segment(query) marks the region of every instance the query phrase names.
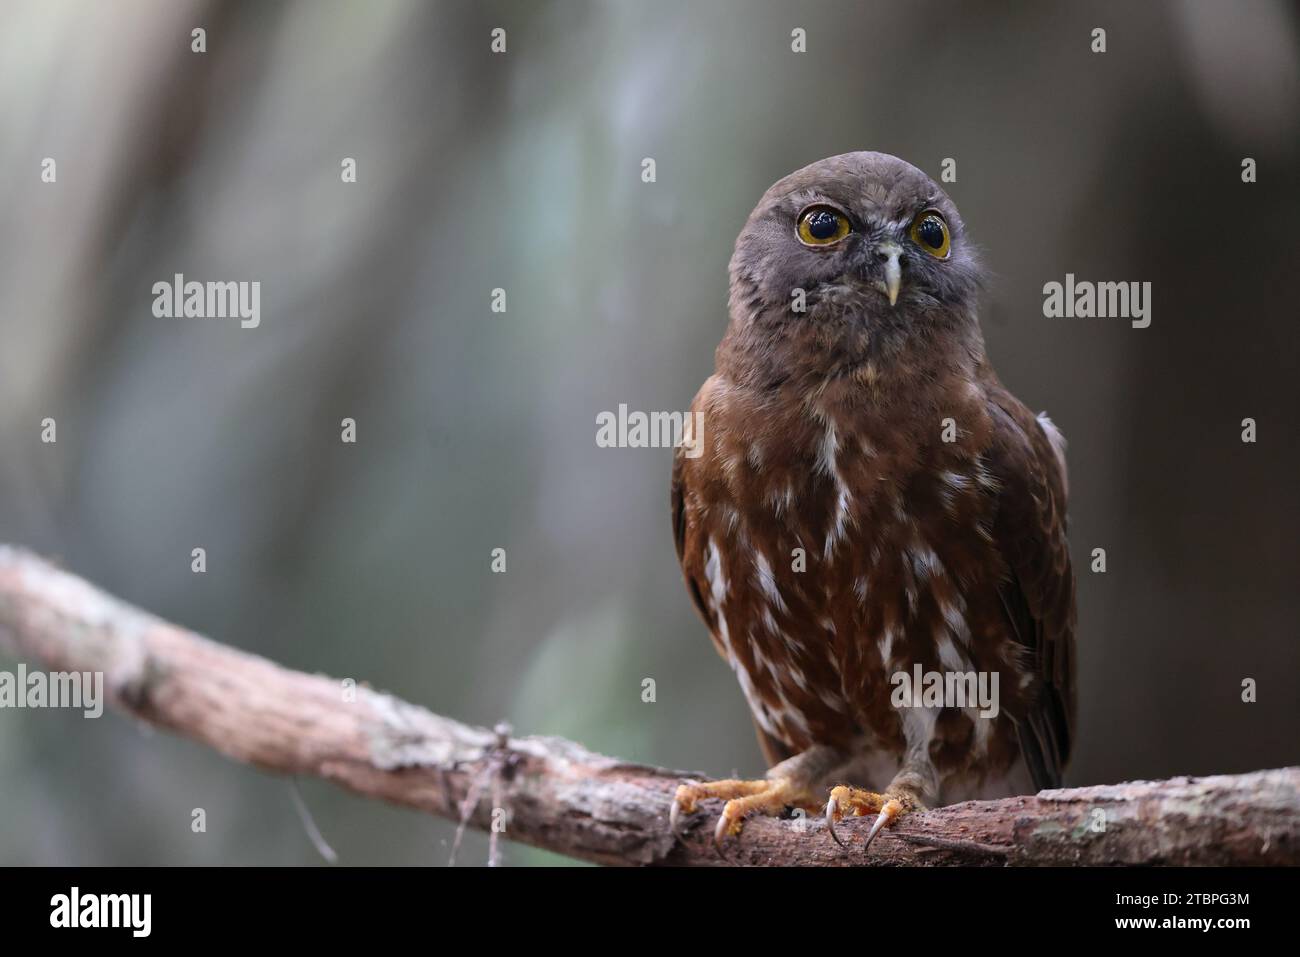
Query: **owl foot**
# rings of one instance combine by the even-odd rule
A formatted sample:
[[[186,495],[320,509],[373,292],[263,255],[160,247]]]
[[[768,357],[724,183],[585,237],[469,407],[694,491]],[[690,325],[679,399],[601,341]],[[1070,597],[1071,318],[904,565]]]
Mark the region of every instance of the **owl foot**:
[[[856,816],[877,815],[863,846],[863,852],[867,849],[881,829],[892,824],[902,816],[925,808],[918,796],[903,788],[890,788],[882,794],[846,786],[838,786],[832,789],[826,805],[826,823],[832,837],[841,847],[847,847],[835,831],[835,824],[845,816]]]
[[[701,800],[718,799],[727,801],[714,829],[714,842],[720,853],[725,838],[738,836],[742,830],[744,818],[753,812],[776,817],[790,807],[800,807],[810,810],[818,810],[822,803],[807,787],[790,777],[779,776],[761,780],[727,780],[681,784],[677,790],[670,814],[670,827],[677,834],[681,814],[692,814]]]

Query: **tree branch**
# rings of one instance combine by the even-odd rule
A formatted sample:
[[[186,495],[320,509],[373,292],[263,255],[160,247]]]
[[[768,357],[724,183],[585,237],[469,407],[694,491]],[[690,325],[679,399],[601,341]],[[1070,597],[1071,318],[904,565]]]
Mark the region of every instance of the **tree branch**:
[[[490,830],[496,806],[510,839],[605,864],[1141,864],[1300,864],[1300,768],[1048,791],[1032,796],[952,805],[906,818],[876,841],[868,855],[838,848],[819,821],[751,819],[723,862],[711,845],[712,814],[697,814],[680,841],[668,832],[668,810],[676,785],[693,774],[618,761],[554,737],[516,737],[466,725],[363,686],[348,694],[343,681],[286,670],[260,657],[228,648],[130,606],[28,552],[0,545],[0,644],[52,671],[103,672],[107,702],[136,718],[200,742],[237,761],[280,773],[321,777],[360,794],[446,817]],[[844,821],[844,836],[861,845],[867,820]]]

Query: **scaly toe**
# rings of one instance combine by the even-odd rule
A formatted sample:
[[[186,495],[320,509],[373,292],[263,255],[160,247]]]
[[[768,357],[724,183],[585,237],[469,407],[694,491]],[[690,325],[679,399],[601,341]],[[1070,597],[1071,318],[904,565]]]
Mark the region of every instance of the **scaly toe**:
[[[670,827],[677,833],[683,816],[693,812],[700,801],[711,798],[720,799],[726,802],[714,829],[714,842],[720,851],[726,839],[740,834],[745,817],[754,813],[777,816],[789,806],[816,807],[820,802],[802,785],[783,776],[752,781],[730,780],[683,784],[677,790],[670,813]]]
[[[880,793],[847,786],[837,786],[831,790],[826,807],[826,823],[832,838],[842,847],[848,847],[836,831],[835,825],[846,816],[858,816],[877,815],[864,845],[864,850],[869,846],[881,829],[887,826],[899,817],[917,808],[919,804],[901,792],[896,794],[892,792]]]

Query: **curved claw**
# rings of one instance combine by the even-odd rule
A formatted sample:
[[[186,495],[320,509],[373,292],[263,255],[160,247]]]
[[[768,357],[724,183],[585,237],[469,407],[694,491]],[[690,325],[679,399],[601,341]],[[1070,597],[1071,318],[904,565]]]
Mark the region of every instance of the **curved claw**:
[[[691,788],[694,782],[680,784],[673,797],[669,818],[670,832],[679,838],[682,837],[681,828],[683,815],[688,815],[696,811],[696,800]]]
[[[720,855],[725,856],[723,853],[723,845],[730,827],[730,822],[726,814],[720,815],[714,830],[713,839],[714,844]]]
[[[838,836],[835,825],[839,817],[839,810],[838,803],[833,796],[827,802],[825,819],[827,828],[832,838],[841,848],[848,849],[848,845]]]
[[[902,810],[902,804],[896,800],[889,800],[882,808],[870,830],[863,848],[864,853],[881,829],[897,818]]]

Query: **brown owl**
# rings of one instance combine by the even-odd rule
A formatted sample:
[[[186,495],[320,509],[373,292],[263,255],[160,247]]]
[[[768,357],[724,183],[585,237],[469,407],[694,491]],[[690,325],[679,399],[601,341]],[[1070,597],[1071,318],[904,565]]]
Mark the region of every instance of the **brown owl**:
[[[672,484],[673,531],[688,590],[747,699],[770,770],[764,780],[682,784],[673,806],[673,825],[705,798],[726,800],[714,837],[739,834],[744,815],[823,806],[830,827],[847,813],[876,815],[866,843],[902,813],[956,800],[1005,796],[1057,785],[1070,749],[1074,706],[1074,581],[1067,547],[1064,439],[1046,416],[1036,417],[1001,384],[985,354],[976,308],[982,273],[957,209],[941,188],[920,170],[889,154],[857,152],[824,159],[787,176],[768,190],[741,230],[730,265],[730,322],[716,354],[716,369],[693,401],[697,448],[675,457]]]

